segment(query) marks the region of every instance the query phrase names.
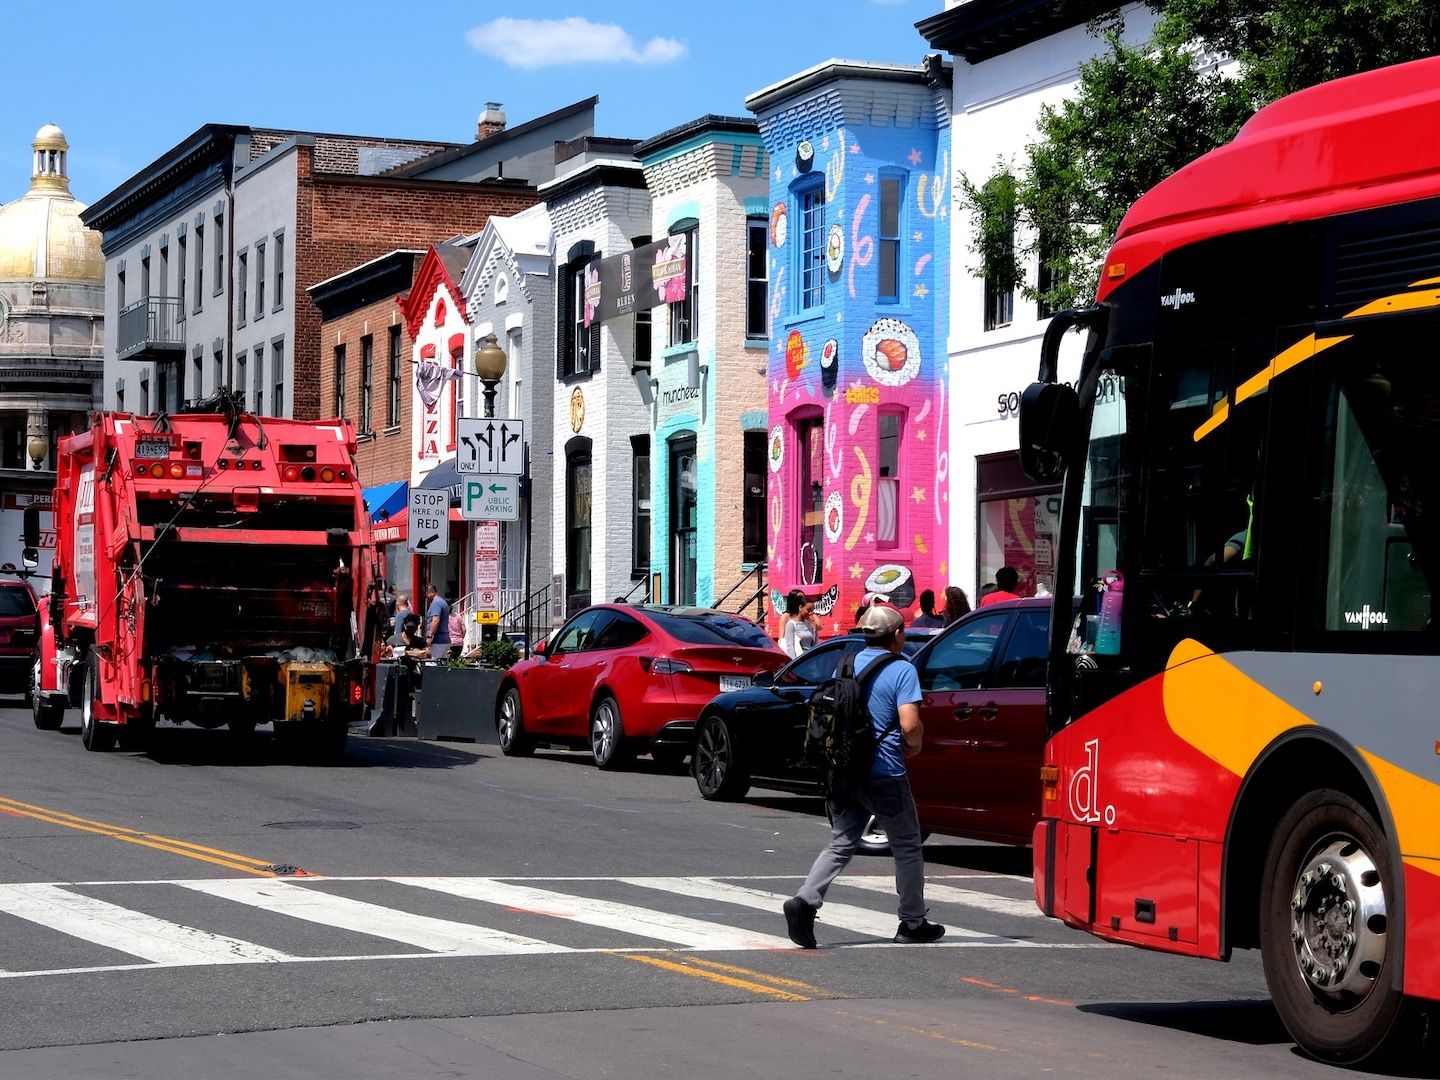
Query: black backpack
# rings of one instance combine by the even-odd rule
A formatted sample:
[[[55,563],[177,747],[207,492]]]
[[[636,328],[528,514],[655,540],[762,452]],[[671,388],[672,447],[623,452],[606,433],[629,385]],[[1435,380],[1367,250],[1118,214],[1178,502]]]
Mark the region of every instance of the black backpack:
[[[856,653],[851,653],[841,661],[834,676],[820,684],[812,696],[804,746],[805,760],[821,770],[826,794],[832,798],[848,794],[858,789],[871,770],[879,743],[898,728],[898,717],[877,736],[868,707],[868,692],[873,681],[887,666],[903,658],[894,654],[883,656],[871,662],[858,679],[855,674]]]

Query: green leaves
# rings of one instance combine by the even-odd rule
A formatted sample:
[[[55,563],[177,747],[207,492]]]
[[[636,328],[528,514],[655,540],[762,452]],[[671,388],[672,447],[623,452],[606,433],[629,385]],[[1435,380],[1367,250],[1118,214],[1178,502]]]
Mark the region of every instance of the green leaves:
[[[1256,108],[1307,85],[1440,52],[1440,5],[1430,0],[1352,0],[1331,4],[1297,0],[1155,0],[1160,17],[1151,41],[1137,47],[1125,44],[1119,11],[1092,22],[1090,29],[1104,47],[1081,66],[1077,93],[1057,107],[1044,109],[1018,168],[1001,160],[992,176],[979,183],[961,177],[961,200],[970,213],[978,264],[969,270],[1001,289],[1015,288],[1050,310],[1087,303],[1094,295],[1100,265],[1126,210],[1139,196],[1179,168],[1230,139]],[[1022,269],[1033,262],[1043,268],[1035,284],[1030,284]],[[1219,74],[1218,56],[1236,59],[1228,74]]]

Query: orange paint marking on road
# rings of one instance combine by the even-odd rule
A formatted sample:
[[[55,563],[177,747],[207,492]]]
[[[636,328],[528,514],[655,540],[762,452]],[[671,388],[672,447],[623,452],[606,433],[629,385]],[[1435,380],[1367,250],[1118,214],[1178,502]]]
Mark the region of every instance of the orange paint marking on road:
[[[1071,1008],[1075,1007],[1075,1003],[1061,999],[1056,999],[1034,994],[1025,994],[1018,990],[985,980],[974,977],[962,977],[963,982],[999,993],[1018,996],[1028,1001],[1062,1007]]]

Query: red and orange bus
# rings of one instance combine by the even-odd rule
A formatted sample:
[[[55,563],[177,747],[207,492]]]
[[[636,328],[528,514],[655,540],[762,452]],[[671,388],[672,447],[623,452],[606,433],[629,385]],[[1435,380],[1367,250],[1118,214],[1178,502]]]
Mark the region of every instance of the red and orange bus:
[[[1096,306],[1060,314],[1046,332],[1039,381],[1026,390],[1021,413],[1022,460],[1037,479],[1064,480],[1056,594],[1081,596],[1076,616],[1052,619],[1043,816],[1034,833],[1036,899],[1045,913],[1111,941],[1223,961],[1235,949],[1260,948],[1269,989],[1290,1035],[1312,1056],[1349,1063],[1408,1044],[1440,992],[1440,149],[1440,59],[1428,59],[1320,85],[1265,107],[1229,143],[1179,171],[1132,206],[1104,263]],[[1060,341],[1073,328],[1088,332],[1077,378],[1058,381]]]

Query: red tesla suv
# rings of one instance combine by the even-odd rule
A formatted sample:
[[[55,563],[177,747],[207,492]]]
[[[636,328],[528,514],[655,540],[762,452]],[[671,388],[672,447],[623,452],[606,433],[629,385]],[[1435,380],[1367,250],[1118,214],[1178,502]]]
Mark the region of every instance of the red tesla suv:
[[[574,616],[537,648],[536,655],[511,667],[502,681],[497,698],[497,735],[502,752],[508,756],[528,755],[536,745],[589,746],[599,769],[622,767],[636,752],[649,752],[658,763],[677,767],[693,747],[695,723],[702,709],[719,693],[749,686],[756,672],[777,670],[788,660],[759,626],[737,614],[701,609],[606,604],[593,606]]]

